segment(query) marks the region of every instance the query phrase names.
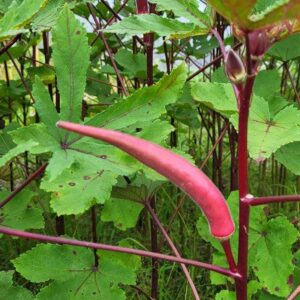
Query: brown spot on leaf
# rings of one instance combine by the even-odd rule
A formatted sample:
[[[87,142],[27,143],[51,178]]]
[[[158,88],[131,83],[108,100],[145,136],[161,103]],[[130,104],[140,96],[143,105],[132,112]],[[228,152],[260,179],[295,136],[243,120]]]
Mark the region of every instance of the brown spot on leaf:
[[[262,237],[266,237],[267,236],[267,232],[266,231],[262,231],[261,234]]]
[[[89,176],[84,176],[83,179],[86,180],[90,180],[92,178]]]
[[[77,184],[73,182],[69,182],[69,184],[68,182],[69,186],[75,186]]]
[[[75,34],[80,35],[81,31],[79,30],[75,32],[77,33]]]
[[[103,159],[107,159],[107,155],[100,155],[100,158]]]

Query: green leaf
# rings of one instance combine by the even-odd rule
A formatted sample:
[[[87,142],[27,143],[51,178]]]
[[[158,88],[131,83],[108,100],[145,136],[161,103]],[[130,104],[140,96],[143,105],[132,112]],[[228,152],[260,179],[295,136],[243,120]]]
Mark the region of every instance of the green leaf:
[[[195,31],[199,35],[207,33],[207,28],[202,27],[189,23],[183,23],[176,20],[167,18],[154,14],[143,14],[139,15],[136,15],[125,18],[121,21],[110,26],[103,31],[105,32],[122,34],[133,35],[137,35],[151,32],[155,32],[157,35],[162,36],[183,35],[188,36]]]
[[[13,283],[13,275],[14,271],[3,271],[1,272],[0,273],[0,282],[1,298],[7,300],[33,300],[34,298],[31,292],[28,290],[20,286]]]
[[[38,154],[50,152],[54,152],[60,149],[60,145],[56,139],[51,135],[49,134],[48,129],[45,124],[39,123],[41,124],[33,124],[26,127],[22,127],[15,130],[9,132],[10,136],[12,137],[13,141],[17,146],[13,148],[8,152],[0,158],[0,166],[2,166],[10,160],[16,156],[26,151],[28,151],[33,154]]]
[[[70,168],[73,163],[75,162],[76,156],[72,155],[73,153],[72,151],[68,151],[63,149],[58,149],[58,150],[54,152],[52,156],[46,169],[47,180],[50,182],[57,178],[64,170]]]
[[[45,65],[42,66],[34,67],[30,67],[26,69],[30,80],[33,81],[34,81],[36,76],[40,78],[44,84],[54,84],[55,82],[55,72],[53,68],[49,66]]]
[[[43,31],[51,29],[55,24],[58,17],[59,13],[62,8],[64,3],[65,3],[65,0],[49,0],[44,8],[37,13],[32,20],[32,27],[34,31]]]
[[[109,171],[103,171],[99,163],[99,159],[94,158],[91,156],[87,156],[80,163],[74,164],[70,168],[65,170],[51,182],[45,177],[40,187],[46,191],[52,192],[51,201],[50,205],[58,215],[66,215],[83,213],[93,205],[97,203],[103,203],[108,199],[109,199],[112,187],[116,182],[117,175],[114,174]]]
[[[270,97],[273,94],[279,93],[280,91],[281,78],[278,71],[276,70],[263,70],[258,73],[258,74],[255,81],[253,90],[255,94],[256,95],[262,97],[266,99]]]
[[[142,53],[135,54],[125,49],[120,49],[115,56],[115,60],[116,60],[118,64],[124,68],[124,72],[127,72],[133,77],[139,78],[146,79],[146,68],[147,70],[146,64],[146,60],[147,62],[145,55],[141,54]]]
[[[43,122],[47,127],[49,132],[55,139],[59,141],[61,138],[60,132],[56,125],[59,119],[59,116],[51,99],[48,92],[40,78],[37,75],[35,78],[35,82],[33,86],[33,90],[32,92],[35,99],[35,103],[34,106],[36,109],[40,117]]]
[[[288,106],[280,111],[274,116],[271,118],[269,104],[261,98],[258,97],[253,99],[249,120],[249,151],[251,157],[258,160],[265,159],[271,156],[271,154],[276,152],[280,147],[294,141],[300,140],[300,131],[299,122],[300,112],[294,106]]]
[[[192,83],[191,88],[191,93],[195,100],[200,102],[210,108],[225,115],[225,116],[229,116],[237,111],[237,106],[233,90],[231,84],[221,83],[199,82],[197,83]]]
[[[93,254],[88,248],[76,247],[47,244],[40,244],[35,247],[22,254],[17,258],[12,261],[16,269],[23,277],[32,282],[38,283],[47,281],[51,279],[55,279],[59,281],[64,281],[75,278],[82,273],[91,272],[91,269],[94,263]]]
[[[108,84],[110,84],[109,79],[104,74],[100,73],[98,73],[90,68],[88,71],[88,78],[96,79],[94,80],[87,80],[86,92],[90,95],[96,96],[98,98],[97,101],[103,100],[107,102],[107,98],[111,95],[112,87]]]
[[[14,130],[20,126],[16,123],[12,123],[7,126],[1,131],[0,132],[0,156],[5,154],[10,150],[16,146],[11,137],[8,133],[10,133],[8,132]]]
[[[13,261],[14,266],[21,275],[32,282],[44,282],[49,280],[53,280],[49,285],[41,289],[36,299],[57,299],[57,295],[63,299],[108,299],[125,300],[125,292],[118,286],[121,284],[136,284],[136,271],[139,266],[139,258],[117,253],[111,253],[103,251],[99,251],[100,258],[98,267],[94,267],[94,255],[92,250],[84,248],[44,244],[41,244],[23,254]]]
[[[300,42],[300,34],[295,34],[290,36],[283,40],[276,43],[271,47],[267,53],[270,55],[275,57],[283,61],[286,61],[298,58],[300,55],[300,50],[298,46]]]
[[[13,148],[8,152],[4,155],[0,157],[0,167],[4,166],[4,165],[12,159],[20,154],[24,153],[24,152],[29,150],[33,148],[31,147],[35,147],[38,146],[38,143],[34,141],[30,140],[20,144]]]
[[[287,297],[291,291],[291,289],[287,283],[290,275],[293,273],[294,267],[292,263],[293,256],[291,250],[292,245],[294,244],[299,236],[298,232],[292,224],[286,219],[288,218],[281,216],[283,217],[278,217],[267,222],[267,224],[262,224],[259,232],[253,233],[255,242],[252,246],[253,251],[255,247],[255,259],[250,262],[255,271],[256,276],[258,277],[260,281],[269,292],[277,296]]]
[[[66,4],[57,20],[56,24],[52,31],[53,35],[53,59],[57,77],[57,81],[61,99],[61,110],[60,117],[61,119],[75,122],[79,122],[81,118],[82,101],[86,83],[86,75],[89,64],[89,54],[90,50],[88,45],[88,41],[85,29],[75,17]]]
[[[42,7],[46,4],[48,0],[34,0],[36,1],[28,0],[23,0],[20,5],[16,0],[12,2],[9,8],[3,17],[0,21],[0,40],[10,36],[16,35],[16,34],[27,31],[23,28]]]
[[[266,102],[263,98],[254,96],[251,106],[249,120],[249,130],[248,134],[249,140],[249,153],[252,158],[260,161],[270,157],[272,153],[274,153],[282,146],[291,142],[300,140],[300,132],[299,121],[300,113],[298,109],[291,105],[285,107],[273,115],[270,114],[272,110],[274,114],[273,104],[277,106],[276,102]],[[231,120],[236,129],[238,128],[237,121],[237,115],[232,115]]]
[[[216,295],[216,296],[215,300],[234,300],[236,299],[236,295],[235,292],[230,291],[226,290],[223,290],[219,292]]]
[[[149,2],[157,4],[157,11],[166,10],[172,10],[175,14],[176,16],[185,18],[194,24],[205,25],[209,28],[210,28],[212,24],[212,20],[208,14],[204,13],[199,10],[199,5],[198,1],[194,0],[152,0]]]
[[[44,222],[42,210],[40,208],[36,208],[32,200],[35,195],[32,191],[26,189],[16,195],[13,200],[8,203],[0,210],[1,216],[0,220],[2,225],[22,230],[31,229],[39,229],[44,228]],[[9,195],[9,192],[0,192],[0,199],[2,199],[8,195]]]
[[[249,125],[249,130],[248,135],[249,143],[248,147],[250,156],[258,161],[263,160],[269,157],[285,144],[300,140],[300,124],[299,119],[300,115],[300,111],[278,94],[279,85],[278,74],[274,71],[267,71],[262,73],[257,79],[254,90],[255,92],[250,108]],[[195,99],[210,108],[228,117],[238,131],[238,115],[236,112],[235,97],[231,85],[226,83],[201,83],[192,83],[192,95]],[[267,98],[263,98],[257,95],[262,95]]]
[[[258,300],[283,300],[287,298],[278,297],[274,295],[272,295],[268,293],[267,292],[262,290],[260,294],[259,293],[259,297]]]
[[[244,0],[239,2],[239,5],[236,5],[236,1],[234,0],[229,0],[225,1],[219,0],[209,0],[208,3],[213,6],[216,10],[228,20],[229,20],[235,24],[243,28],[247,28],[251,26],[248,17],[256,1],[257,0]]]
[[[293,273],[294,267],[292,264],[292,255],[291,248],[298,238],[299,234],[293,225],[288,221],[286,217],[277,217],[268,221],[265,215],[263,206],[251,208],[249,234],[249,264],[255,274],[258,278],[260,285],[276,296],[288,296],[290,289],[287,283],[289,276]],[[197,228],[199,233],[202,238],[210,243],[214,247],[217,252],[214,256],[219,264],[226,267],[226,262],[223,250],[220,246],[209,234],[209,229],[204,217],[200,217],[197,223]],[[234,220],[236,228],[238,229],[238,223],[239,209],[238,192],[236,191],[231,193],[228,199],[228,204]],[[238,230],[234,234],[231,238],[231,243],[234,256],[237,257],[238,243]],[[226,281],[219,275],[214,275],[214,282],[226,284]],[[257,283],[253,283],[252,293],[257,293]]]
[[[11,6],[11,0],[1,0],[0,3],[0,9],[1,13],[5,14],[4,13],[8,11],[10,4]]]
[[[24,55],[26,54],[24,53],[28,50],[27,46],[21,45],[22,46],[16,45],[18,46],[11,47],[9,50],[10,55],[15,59],[17,59]],[[0,57],[0,63],[6,62],[10,60],[10,58],[7,53],[3,53]]]
[[[185,65],[181,64],[180,66],[173,70],[171,74],[165,76],[156,84],[150,87],[146,87],[138,90],[130,96],[124,100],[111,106],[85,123],[87,125],[110,128],[111,129],[121,129],[134,124],[139,121],[147,122],[156,119],[166,112],[165,106],[176,101],[181,92],[187,76],[187,71]]]
[[[29,149],[25,149],[30,151],[30,153],[35,154],[39,154],[49,152],[53,152],[61,148],[58,142],[48,131],[48,127],[44,126],[46,125],[41,123],[39,124],[33,124],[26,127],[22,127],[9,133],[12,137],[14,142],[19,146],[22,144],[25,144],[31,141],[37,144],[33,146]]]
[[[300,142],[295,142],[282,146],[275,154],[275,158],[282,164],[292,172],[297,175],[300,175]]]
[[[141,204],[124,199],[116,199],[112,198],[105,202],[104,208],[101,214],[101,220],[104,222],[113,222],[115,227],[119,229],[124,231],[129,228],[133,228],[135,226],[138,219],[139,215],[142,210],[144,206]]]
[[[143,139],[159,144],[164,144],[165,140],[169,137],[170,133],[174,130],[174,127],[167,121],[156,120],[150,123],[148,122],[141,122],[138,126],[138,127],[143,129],[140,131],[135,133],[136,136]]]
[[[247,0],[241,1],[237,4],[235,0],[229,0],[225,1],[219,0],[209,0],[208,3],[212,5],[218,12],[231,22],[245,30],[252,30],[276,24],[280,26],[280,25],[289,20],[293,21],[299,18],[298,11],[300,7],[299,1],[295,0],[277,0],[273,1],[267,0]]]

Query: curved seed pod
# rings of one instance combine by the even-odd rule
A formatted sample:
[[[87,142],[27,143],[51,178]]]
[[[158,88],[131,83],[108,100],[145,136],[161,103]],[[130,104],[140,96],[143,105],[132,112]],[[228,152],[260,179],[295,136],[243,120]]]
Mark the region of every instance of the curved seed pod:
[[[77,124],[63,121],[58,121],[57,126],[64,129],[97,139],[102,140],[121,149],[164,176],[183,190],[199,205],[206,217],[210,226],[211,235],[219,239],[228,239],[234,231],[234,224],[226,202],[222,194],[205,174],[182,157],[160,146],[136,137],[116,131]]]

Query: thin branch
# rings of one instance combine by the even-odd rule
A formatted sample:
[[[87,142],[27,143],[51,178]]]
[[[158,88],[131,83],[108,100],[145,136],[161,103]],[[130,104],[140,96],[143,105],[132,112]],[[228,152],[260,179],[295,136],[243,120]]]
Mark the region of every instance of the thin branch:
[[[101,0],[101,1],[106,7],[114,16],[114,18],[119,19],[117,20],[121,20],[121,17],[117,14],[119,13],[115,12],[105,0]]]
[[[221,141],[225,135],[228,127],[229,126],[229,122],[227,122],[223,128],[223,129],[220,135],[216,141],[212,148],[207,155],[205,159],[202,163],[200,167],[200,169],[203,169],[206,164],[208,161],[210,157],[215,150],[218,145]]]
[[[181,256],[179,252],[170,237],[160,221],[158,217],[148,202],[146,202],[145,205],[159,229],[175,255],[177,258],[181,258]],[[185,275],[190,286],[195,299],[200,300],[198,293],[192,278],[191,277],[187,268],[186,265],[181,263],[180,265]]]
[[[22,35],[20,34],[18,35],[17,35],[4,45],[0,50],[0,56],[9,50],[16,42],[20,37]]]
[[[130,285],[130,287],[134,288],[138,293],[142,294],[149,300],[156,300],[154,299],[147,294],[147,293],[137,286],[134,285]]]
[[[295,84],[294,80],[292,76],[287,63],[285,63],[283,64],[285,69],[286,69],[287,74],[289,78],[293,89],[297,100],[299,107],[300,105],[300,98],[299,94],[297,90],[297,88]]]
[[[35,102],[34,98],[29,87],[26,82],[20,70],[12,56],[8,50],[6,52],[8,56],[12,62],[22,82],[24,87],[29,95],[32,101]]]
[[[217,40],[219,44],[220,50],[221,48],[221,52],[222,54],[224,58],[226,54],[224,43],[224,42],[218,31],[218,30],[213,28],[212,30],[211,28],[211,33],[214,35]]]
[[[117,66],[113,56],[112,52],[102,31],[101,30],[101,25],[93,10],[93,7],[91,3],[87,3],[88,8],[94,20],[96,25],[96,29],[93,30],[96,32],[98,32],[97,37],[98,35],[101,39],[107,52],[113,68],[119,81],[122,88],[122,90],[125,96],[129,96],[129,94],[124,82],[124,80]]]
[[[149,251],[117,246],[110,245],[85,241],[81,241],[73,239],[69,239],[61,237],[58,237],[35,233],[25,232],[25,231],[13,229],[8,227],[0,226],[0,233],[21,238],[29,239],[33,240],[37,240],[50,243],[70,245],[89,248],[94,249],[98,249],[117,252],[130,254],[145,257],[155,258],[167,261],[176,263],[180,263],[206,269],[212,271],[216,272],[223,275],[234,278],[240,278],[240,274],[236,273],[224,268],[214,265],[193,260],[189,259],[181,258],[177,258],[177,257]]]
[[[43,165],[27,178],[26,180],[22,182],[20,186],[19,186],[9,195],[2,201],[0,203],[0,208],[1,208],[7,204],[10,201],[21,191],[35,179],[43,173],[48,164],[49,163],[47,163]]]
[[[115,13],[118,14],[122,11],[128,2],[130,0],[125,0],[124,2],[120,7]],[[115,17],[111,17],[108,21],[107,19],[107,24],[103,27],[105,28],[111,24]]]

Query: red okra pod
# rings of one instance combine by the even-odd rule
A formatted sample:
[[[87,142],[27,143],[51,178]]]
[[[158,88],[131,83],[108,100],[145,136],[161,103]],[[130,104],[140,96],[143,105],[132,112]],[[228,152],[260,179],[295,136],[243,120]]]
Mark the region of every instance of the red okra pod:
[[[113,145],[123,150],[144,164],[148,166],[167,178],[190,196],[202,210],[208,221],[210,228],[211,234],[218,239],[228,239],[234,231],[234,224],[228,207],[226,201],[221,193],[208,177],[200,170],[194,166],[185,159],[169,150],[148,141],[123,133],[111,130],[81,125],[69,122],[59,121],[57,124],[58,127],[86,136],[101,140]]]

